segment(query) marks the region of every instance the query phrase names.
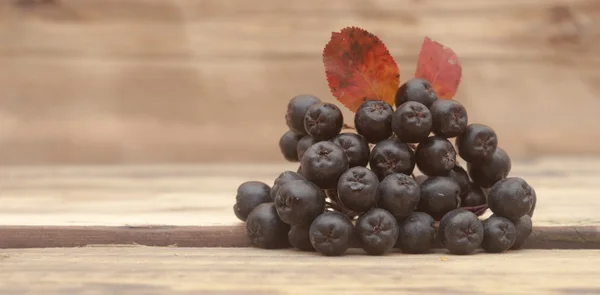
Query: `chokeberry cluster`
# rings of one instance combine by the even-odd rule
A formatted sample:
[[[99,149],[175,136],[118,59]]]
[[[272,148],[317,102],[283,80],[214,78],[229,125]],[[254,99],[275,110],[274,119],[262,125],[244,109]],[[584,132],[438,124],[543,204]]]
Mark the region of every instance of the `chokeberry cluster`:
[[[500,147],[497,133],[490,126],[469,122],[466,108],[455,99],[439,99],[428,81],[416,77],[401,85],[397,91],[394,105],[378,100],[367,100],[356,110],[353,127],[345,127],[342,112],[335,104],[324,102],[312,95],[298,95],[289,101],[285,117],[288,129],[280,138],[279,144],[283,158],[300,164],[297,171],[283,171],[271,185],[255,181],[244,182],[238,188],[233,213],[246,224],[247,234],[254,246],[268,249],[292,247],[304,251],[314,251],[329,256],[343,255],[350,247],[359,247],[371,255],[382,255],[397,249],[404,253],[426,253],[439,245],[454,254],[465,255],[480,249],[491,254],[522,248],[532,231],[532,217],[536,201],[536,191],[522,178],[510,176],[511,160],[506,151]],[[489,218],[482,218],[487,209],[493,213]]]

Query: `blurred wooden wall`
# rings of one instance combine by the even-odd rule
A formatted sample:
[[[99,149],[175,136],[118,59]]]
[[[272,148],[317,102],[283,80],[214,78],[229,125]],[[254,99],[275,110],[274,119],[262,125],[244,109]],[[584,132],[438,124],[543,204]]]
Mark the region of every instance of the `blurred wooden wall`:
[[[296,1],[258,0],[4,0],[0,2],[0,164],[148,163],[218,161],[281,161],[277,143],[285,128],[283,116],[288,99],[299,93],[313,93],[325,100],[335,101],[327,87],[320,55],[332,32],[351,25],[359,26],[381,36],[401,67],[401,82],[409,79],[414,72],[417,54],[423,37],[427,35],[453,48],[463,63],[463,80],[456,98],[467,106],[471,120],[490,125],[497,130],[501,144],[515,157],[557,154],[600,153],[600,0],[594,0],[300,0]]]

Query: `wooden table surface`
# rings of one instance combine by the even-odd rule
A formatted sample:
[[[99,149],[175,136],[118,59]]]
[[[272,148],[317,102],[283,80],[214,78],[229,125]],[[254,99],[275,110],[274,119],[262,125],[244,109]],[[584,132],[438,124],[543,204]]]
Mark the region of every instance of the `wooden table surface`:
[[[332,294],[406,293],[449,294],[457,293],[480,294],[600,294],[600,201],[600,158],[543,158],[532,160],[514,160],[511,175],[523,177],[536,189],[538,202],[533,220],[534,231],[525,249],[501,254],[480,254],[463,257],[449,255],[443,249],[427,255],[407,255],[395,253],[382,257],[365,256],[361,249],[352,249],[345,257],[327,258],[314,253],[303,253],[292,250],[263,250],[250,247],[243,225],[233,214],[232,207],[238,185],[247,180],[258,180],[271,184],[280,171],[297,169],[295,164],[267,165],[246,165],[87,167],[4,167],[0,172],[0,249],[0,289],[1,294],[136,294],[305,294],[307,285],[312,292]]]

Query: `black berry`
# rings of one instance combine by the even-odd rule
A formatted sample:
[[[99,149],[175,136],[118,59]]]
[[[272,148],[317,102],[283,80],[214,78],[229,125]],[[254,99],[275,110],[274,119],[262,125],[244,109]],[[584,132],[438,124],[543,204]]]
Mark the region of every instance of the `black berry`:
[[[457,151],[460,157],[469,163],[485,162],[491,159],[498,145],[498,139],[495,131],[491,128],[485,125],[474,123],[476,124],[471,124],[466,127],[464,132],[457,136],[455,142]]]
[[[310,241],[309,234],[310,224],[306,225],[293,225],[288,233],[288,239],[291,246],[299,250],[304,251],[314,251],[314,247],[312,245]]]
[[[512,220],[515,228],[516,234],[515,242],[510,249],[515,250],[523,248],[532,232],[533,227],[531,218],[529,215],[525,215],[518,219]]]
[[[271,202],[270,194],[271,188],[266,184],[262,182],[256,181],[248,181],[241,184],[237,189],[236,202],[233,207],[234,213],[238,219],[245,222],[247,218],[251,211],[259,205],[263,203]]]
[[[310,240],[315,250],[324,255],[329,256],[339,256],[345,253],[349,247],[349,242],[353,240],[354,234],[354,226],[349,218],[345,215],[336,211],[326,211],[315,219],[311,225],[309,231]]]
[[[384,178],[379,185],[378,190],[378,206],[388,211],[396,218],[400,220],[411,214],[416,209],[420,199],[421,191],[417,181],[410,176],[399,173],[393,173]]]
[[[398,239],[398,223],[392,214],[385,210],[380,208],[373,208],[359,217],[356,222],[355,229],[356,235],[362,247],[368,254],[375,255],[380,255],[384,254],[393,248]]]
[[[394,113],[392,120],[392,131],[402,142],[409,143],[417,143],[427,138],[431,132],[432,122],[432,117],[431,113],[427,107],[421,103],[414,101],[408,101],[399,106]]]
[[[343,115],[340,109],[334,104],[325,102],[322,102],[311,105],[304,116],[304,125],[306,132],[318,140],[329,140],[339,134],[343,126]]]
[[[386,102],[381,100],[367,100],[360,105],[355,114],[354,122],[357,133],[362,135],[370,143],[377,143],[390,137],[392,133],[391,124],[392,120],[392,116],[394,112],[392,106]]]
[[[408,144],[404,143],[399,140],[394,138],[390,138],[377,143],[371,152],[369,163],[371,169],[378,177],[381,180],[391,173],[402,173],[407,175],[411,175],[415,166],[415,157],[414,152]]]
[[[473,183],[470,183],[468,187],[468,193],[465,195],[461,196],[462,200],[461,205],[463,207],[472,207],[481,206],[487,204],[487,198],[485,193],[482,188]]]
[[[535,193],[529,184],[521,178],[517,177],[510,177],[499,181],[491,187],[488,193],[488,205],[490,210],[495,214],[512,220],[520,218],[524,215],[529,213],[533,205],[534,197]]]
[[[273,203],[263,203],[252,210],[246,221],[246,228],[247,234],[253,245],[262,248],[268,249],[285,248],[289,247],[289,243],[287,235],[290,229],[290,226],[282,221],[279,217]]]
[[[299,95],[292,98],[289,102],[287,107],[287,111],[285,117],[288,128],[296,133],[304,135],[307,134],[304,124],[304,118],[307,111],[309,107],[317,103],[321,102],[320,99],[312,95]]]
[[[285,171],[278,175],[278,176],[274,181],[274,183],[270,191],[270,196],[272,201],[274,201],[277,193],[280,188],[286,183],[293,180],[301,180],[305,179],[302,175],[296,172],[290,171]]]
[[[297,145],[297,150],[296,150],[298,158],[301,162],[301,160],[305,152],[309,147],[318,142],[321,140],[317,140],[313,137],[309,135],[304,135],[299,141]]]
[[[511,248],[515,241],[516,237],[516,232],[514,224],[510,220],[503,217],[495,216],[491,216],[482,222],[484,233],[484,237],[481,246],[484,251],[491,253],[498,253],[503,252]]]
[[[460,165],[456,164],[448,173],[447,176],[453,179],[454,180],[458,183],[461,190],[461,194],[460,192],[461,197],[465,197],[468,194],[469,190],[470,179],[468,173]]]
[[[469,163],[467,165],[468,172],[473,182],[482,187],[483,188],[489,188],[500,180],[504,179],[508,176],[511,169],[511,160],[508,154],[502,148],[498,147],[489,161],[474,163],[473,164]]]
[[[366,212],[377,204],[377,192],[379,181],[375,173],[367,168],[360,166],[351,168],[343,173],[339,179],[337,187],[338,198],[345,207],[355,212]]]
[[[395,106],[397,107],[404,103],[409,101],[413,101],[418,102],[428,107],[434,102],[438,99],[435,91],[429,82],[426,80],[418,78],[414,78],[409,80],[400,86],[396,93],[395,98]]]
[[[456,181],[449,177],[438,177],[430,177],[422,183],[420,188],[421,194],[417,209],[417,211],[425,212],[432,216],[436,220],[440,220],[444,215],[458,207],[460,200],[460,188]]]
[[[466,109],[462,104],[454,100],[442,99],[434,102],[430,107],[433,121],[432,130],[434,134],[447,138],[452,138],[457,136],[465,130],[468,123],[468,117]]]
[[[309,147],[302,157],[301,162],[303,176],[308,180],[314,183],[322,189],[329,189],[336,188],[340,177],[349,167],[348,159],[342,148],[330,141],[321,141]]]
[[[474,213],[463,209],[456,209],[447,213],[440,221],[438,233],[441,244],[452,254],[463,255],[471,254],[479,248],[484,238],[484,231],[482,223]]]
[[[281,153],[287,161],[294,162],[299,162],[297,150],[298,142],[303,136],[294,132],[290,130],[283,134],[279,141],[279,145]]]
[[[343,149],[347,157],[348,157],[349,167],[362,166],[366,167],[368,163],[370,154],[370,149],[368,143],[364,137],[358,134],[352,133],[342,133],[334,137],[332,141]]]
[[[399,223],[399,231],[398,240],[395,246],[405,253],[415,254],[426,253],[433,249],[435,244],[435,236],[436,232],[435,227],[435,220],[429,215],[423,212],[413,212]]]
[[[537,196],[534,188],[533,187],[531,188],[532,192],[533,202],[532,207],[528,213],[529,216],[532,218],[535,210],[537,200]]]
[[[445,138],[438,136],[430,136],[420,143],[418,145],[415,152],[416,164],[419,170],[424,174],[430,176],[445,176],[453,169],[456,164],[456,152],[452,143]]]
[[[281,220],[290,225],[295,225],[310,224],[319,215],[325,210],[325,194],[314,184],[306,180],[294,180],[288,182],[280,188],[275,197],[275,205]]]

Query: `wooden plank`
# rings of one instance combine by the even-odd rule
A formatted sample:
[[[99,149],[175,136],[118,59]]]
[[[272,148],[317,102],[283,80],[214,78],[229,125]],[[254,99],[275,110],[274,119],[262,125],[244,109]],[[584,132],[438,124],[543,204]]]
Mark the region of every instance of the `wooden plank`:
[[[4,294],[43,294],[47,295],[82,294],[129,294],[134,295],[167,294],[180,295],[203,294],[211,295],[224,294],[338,294],[513,294],[541,295],[600,294],[600,285],[597,279],[600,275],[600,250],[544,251],[521,251],[497,255],[446,256],[443,252],[424,255],[411,255],[393,254],[381,259],[353,253],[344,257],[326,257],[294,251],[271,251],[247,249],[229,249],[207,248],[199,249],[132,247],[88,247],[75,249],[4,250],[0,256],[3,271],[0,275],[0,291]]]

